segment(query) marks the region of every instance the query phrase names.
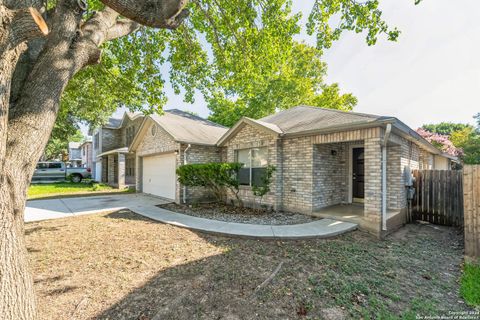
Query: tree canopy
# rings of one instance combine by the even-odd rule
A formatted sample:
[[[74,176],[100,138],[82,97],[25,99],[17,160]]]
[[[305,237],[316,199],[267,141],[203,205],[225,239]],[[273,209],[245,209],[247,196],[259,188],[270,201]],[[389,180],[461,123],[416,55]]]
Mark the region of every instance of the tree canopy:
[[[422,126],[422,128],[430,132],[450,136],[453,132],[465,129],[473,129],[473,126],[469,124],[458,123],[446,122],[440,122],[442,123],[434,124],[427,124]]]
[[[326,66],[321,60],[323,50],[330,47],[345,29],[364,33],[369,45],[374,44],[379,36],[385,35],[390,40],[396,40],[400,32],[394,28],[389,28],[383,19],[378,0],[359,2],[348,0],[315,1],[308,19],[307,32],[316,36],[318,46],[314,47],[294,40],[301,31],[301,13],[292,13],[292,2],[288,0],[195,0],[188,3],[189,16],[176,31],[143,27],[128,35],[103,44],[102,63],[82,70],[71,80],[62,99],[62,108],[74,111],[82,119],[94,125],[102,121],[121,104],[133,110],[142,110],[148,112],[159,112],[168,100],[164,92],[168,80],[176,94],[182,94],[186,103],[194,103],[195,93],[200,91],[212,113],[211,120],[227,125],[232,125],[242,116],[259,118],[277,110],[302,104],[347,110],[351,110],[358,100],[350,93],[342,94],[339,84],[325,84]],[[103,4],[96,0],[88,1],[90,16],[94,10],[102,10]],[[332,28],[332,21],[339,22],[336,28]]]

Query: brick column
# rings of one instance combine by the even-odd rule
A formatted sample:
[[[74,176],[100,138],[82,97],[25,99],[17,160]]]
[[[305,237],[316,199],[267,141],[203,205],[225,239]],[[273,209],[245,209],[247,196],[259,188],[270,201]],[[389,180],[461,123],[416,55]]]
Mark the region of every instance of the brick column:
[[[107,168],[107,181],[109,185],[114,185],[115,181],[114,173],[114,164],[115,166],[114,160],[114,156],[115,155],[111,154],[107,156],[108,165]]]
[[[126,163],[125,154],[118,153],[118,180],[117,178],[118,183],[118,188],[121,189],[125,187],[125,179]]]
[[[136,192],[141,192],[143,191],[142,186],[142,179],[143,175],[142,170],[143,166],[143,162],[142,158],[136,155],[135,160],[135,184]]]
[[[382,197],[381,161],[382,157],[380,139],[378,138],[373,138],[369,139],[366,139],[364,144],[365,150],[365,195],[364,218],[369,222],[370,222],[374,230],[373,231],[380,233],[381,229],[381,219]]]

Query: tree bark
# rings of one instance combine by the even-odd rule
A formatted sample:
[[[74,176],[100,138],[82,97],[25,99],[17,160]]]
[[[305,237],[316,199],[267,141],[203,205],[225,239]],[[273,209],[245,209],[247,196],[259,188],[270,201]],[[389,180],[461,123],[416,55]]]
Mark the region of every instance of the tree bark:
[[[189,11],[185,7],[189,0],[146,0],[142,1],[130,0],[101,0],[105,5],[113,9],[125,17],[146,26],[157,28],[176,29],[183,21],[189,15]]]
[[[82,0],[58,0],[55,9],[48,13],[48,27],[40,14],[29,6],[40,8],[42,1],[36,0],[0,0],[0,316],[2,320],[35,319],[36,313],[33,283],[28,268],[28,261],[24,237],[24,212],[27,192],[37,161],[42,155],[57,116],[61,96],[70,79],[80,70],[90,64],[99,63],[101,54],[100,46],[105,42],[131,33],[139,27],[138,23],[163,28],[176,28],[189,12],[184,9],[187,0],[104,1],[110,7],[96,13],[87,22],[82,22],[85,8]],[[43,42],[33,40],[47,34],[49,26],[51,31]],[[24,59],[17,65],[19,58],[24,51]],[[120,14],[130,19],[118,18]],[[29,50],[25,53],[27,40]],[[12,91],[14,100],[9,99]],[[150,3],[153,7],[144,6]]]
[[[28,184],[26,179],[9,172],[8,174],[2,173],[4,180],[0,185],[0,275],[1,279],[0,284],[0,313],[3,319],[36,319],[36,308],[35,297],[32,278],[29,271],[29,266],[27,253],[24,239],[23,218],[23,212],[25,204],[25,196]],[[12,203],[12,199],[16,199],[18,205],[16,206]],[[17,185],[17,179],[24,182]]]

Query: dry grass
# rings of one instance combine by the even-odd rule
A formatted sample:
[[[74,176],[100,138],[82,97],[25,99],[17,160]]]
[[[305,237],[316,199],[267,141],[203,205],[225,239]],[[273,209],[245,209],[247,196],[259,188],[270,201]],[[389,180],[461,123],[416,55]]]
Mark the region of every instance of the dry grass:
[[[199,259],[223,253],[224,249],[206,241],[194,233],[168,225],[159,224],[128,211],[122,211],[114,213],[79,217],[27,224],[26,230],[28,250],[31,256],[35,284],[39,300],[38,305],[41,319],[84,319],[92,317],[121,299],[133,289],[144,285],[149,279],[165,269],[192,262]]]
[[[115,213],[78,217],[52,221],[27,224],[26,231],[42,319],[87,319],[91,318],[112,319],[306,319],[377,318],[388,319],[400,317],[414,319],[416,314],[430,315],[467,309],[458,294],[462,254],[461,235],[453,229],[411,224],[385,241],[379,241],[359,231],[329,240],[289,241],[264,241],[233,239],[201,234],[144,219],[128,211]],[[271,281],[259,290],[254,290],[268,278],[282,261],[282,267]]]

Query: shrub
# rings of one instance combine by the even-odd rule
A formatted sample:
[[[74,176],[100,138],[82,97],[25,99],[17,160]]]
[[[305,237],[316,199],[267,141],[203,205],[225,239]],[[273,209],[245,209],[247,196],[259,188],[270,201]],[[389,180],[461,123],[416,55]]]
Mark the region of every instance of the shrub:
[[[271,191],[270,187],[273,174],[275,170],[275,167],[270,165],[271,166],[267,166],[265,173],[262,175],[261,180],[261,184],[257,185],[254,184],[252,187],[252,191],[255,196],[260,198],[260,205],[262,204],[262,200],[265,195],[269,192]]]
[[[239,190],[239,185],[237,177],[237,172],[243,165],[239,163],[207,163],[203,164],[189,164],[180,166],[176,171],[178,177],[178,181],[185,186],[192,187],[204,187],[211,191],[219,202],[223,201],[226,197],[227,191],[231,191],[235,196],[240,206],[244,205],[243,204],[238,194]]]

